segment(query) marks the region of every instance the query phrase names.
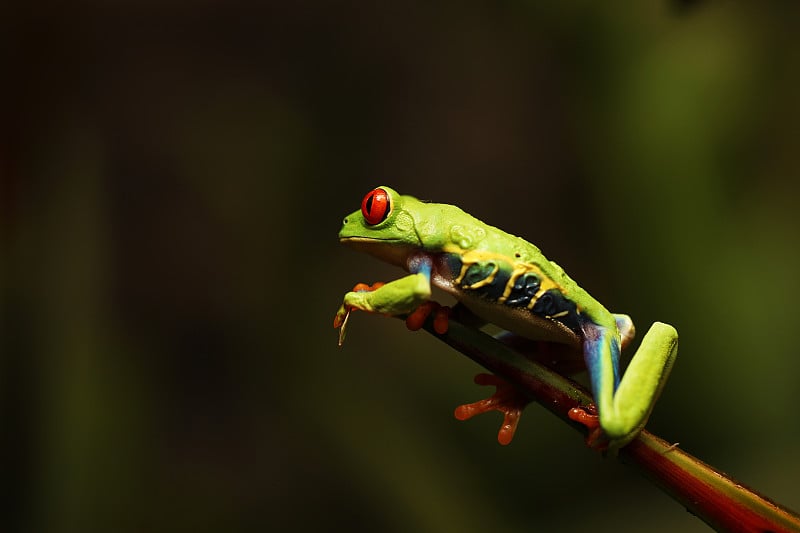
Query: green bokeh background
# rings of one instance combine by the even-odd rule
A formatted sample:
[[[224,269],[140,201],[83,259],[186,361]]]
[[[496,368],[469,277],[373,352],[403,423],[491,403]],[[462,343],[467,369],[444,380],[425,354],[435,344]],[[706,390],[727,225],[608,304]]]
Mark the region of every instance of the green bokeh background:
[[[401,272],[337,245],[340,218],[357,208],[364,193],[380,183],[429,200],[453,203],[488,222],[532,240],[611,310],[629,313],[643,331],[654,319],[674,323],[681,335],[680,356],[648,428],[789,507],[800,509],[797,330],[800,143],[800,47],[797,43],[798,4],[726,2],[513,2],[386,4],[327,2],[89,2],[5,5],[0,12],[0,49],[7,67],[0,214],[2,480],[8,531],[270,531],[274,530],[457,531],[642,531],[706,531],[706,527],[633,471],[588,450],[572,430],[535,405],[526,412],[514,443],[502,448],[494,441],[500,415],[457,423],[451,409],[486,393],[470,382],[478,367],[424,333],[409,334],[400,321],[354,314],[345,348],[338,349],[331,320],[344,292],[357,282],[395,279]]]

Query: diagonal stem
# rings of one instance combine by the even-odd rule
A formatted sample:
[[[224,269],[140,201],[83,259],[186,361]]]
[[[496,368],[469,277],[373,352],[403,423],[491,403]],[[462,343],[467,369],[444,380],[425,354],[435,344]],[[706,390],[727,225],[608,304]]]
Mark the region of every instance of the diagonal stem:
[[[718,531],[756,532],[773,531],[800,532],[800,516],[751,490],[677,447],[645,430],[618,453],[622,461],[633,466],[693,514]],[[539,403],[577,430],[586,431],[584,426],[571,420],[567,414],[572,407],[586,407],[593,401],[591,396],[583,387],[524,356],[477,329],[465,325],[455,317],[451,317],[448,331],[443,334],[436,333],[430,319],[425,324],[424,329],[482,366],[523,390]]]

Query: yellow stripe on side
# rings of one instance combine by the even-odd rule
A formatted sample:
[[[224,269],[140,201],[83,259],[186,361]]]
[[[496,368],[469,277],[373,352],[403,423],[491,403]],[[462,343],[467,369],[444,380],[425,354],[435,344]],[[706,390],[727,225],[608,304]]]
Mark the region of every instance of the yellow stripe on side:
[[[499,303],[504,303],[512,292],[514,284],[515,284],[519,277],[526,273],[526,270],[518,268],[521,264],[517,262],[502,295],[498,300]]]
[[[464,251],[456,247],[445,247],[446,252],[459,254],[462,264],[461,271],[453,283],[460,284],[466,274],[469,267],[481,261],[503,261],[513,265],[512,273],[502,295],[497,301],[501,303],[507,299],[513,289],[513,285],[519,277],[527,273],[534,273],[540,280],[540,288],[527,307],[531,309],[540,296],[550,289],[556,289],[566,296],[566,291],[547,275],[536,265],[529,263],[521,263],[505,255],[479,250]],[[465,288],[470,289],[478,288],[491,283],[500,269],[497,263],[492,273],[483,280]]]
[[[500,268],[498,263],[495,263],[494,269],[487,277],[482,280],[472,284],[463,288],[467,289],[476,289],[492,283],[494,280]]]

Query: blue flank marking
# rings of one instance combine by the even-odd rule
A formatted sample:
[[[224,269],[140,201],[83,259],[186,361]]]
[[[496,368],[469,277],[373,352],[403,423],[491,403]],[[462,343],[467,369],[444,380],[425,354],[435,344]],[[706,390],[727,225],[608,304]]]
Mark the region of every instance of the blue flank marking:
[[[602,390],[602,381],[604,354],[610,356],[613,371],[614,389],[615,392],[619,384],[619,367],[620,345],[609,330],[584,319],[583,329],[584,335],[584,358],[590,377],[593,392],[595,396]]]
[[[421,273],[425,275],[426,279],[430,281],[431,277],[432,267],[432,262],[430,258],[426,256],[418,256],[411,259],[409,265],[409,269],[411,273],[416,274]]]

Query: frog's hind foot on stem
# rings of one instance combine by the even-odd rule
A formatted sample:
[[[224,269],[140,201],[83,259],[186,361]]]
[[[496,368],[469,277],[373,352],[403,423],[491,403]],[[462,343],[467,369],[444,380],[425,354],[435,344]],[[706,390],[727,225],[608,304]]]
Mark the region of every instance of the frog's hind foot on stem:
[[[475,376],[475,383],[479,385],[492,385],[496,387],[496,392],[489,398],[469,404],[462,405],[456,408],[454,414],[458,420],[467,420],[477,415],[491,411],[499,411],[505,416],[497,437],[498,441],[502,446],[510,443],[514,436],[523,410],[530,403],[531,399],[507,381],[495,375],[482,373]]]

